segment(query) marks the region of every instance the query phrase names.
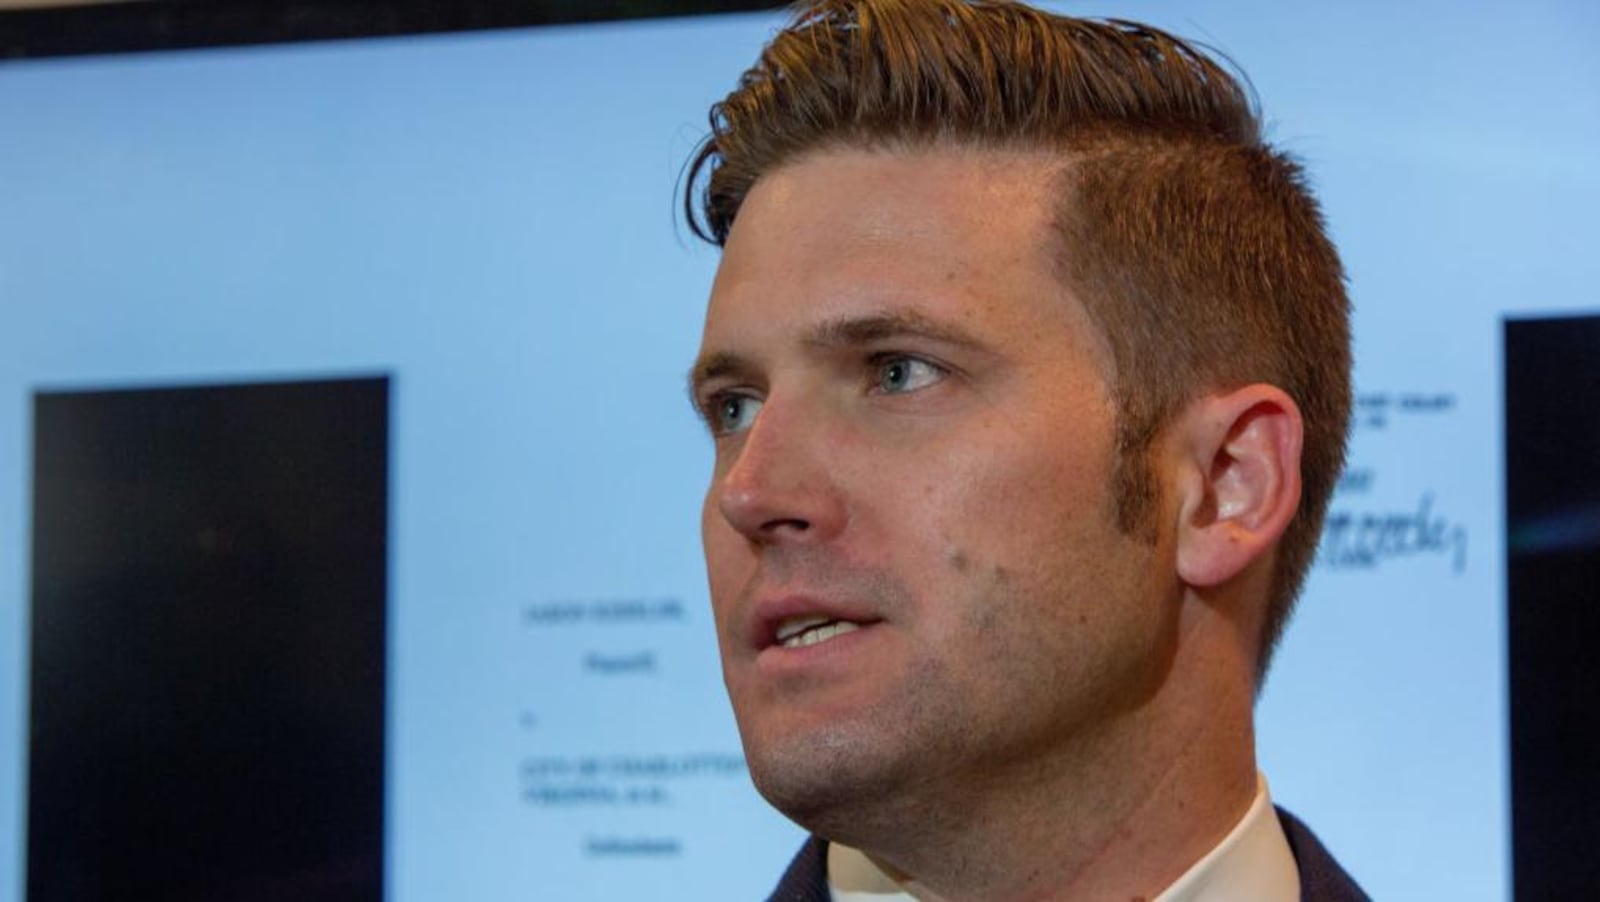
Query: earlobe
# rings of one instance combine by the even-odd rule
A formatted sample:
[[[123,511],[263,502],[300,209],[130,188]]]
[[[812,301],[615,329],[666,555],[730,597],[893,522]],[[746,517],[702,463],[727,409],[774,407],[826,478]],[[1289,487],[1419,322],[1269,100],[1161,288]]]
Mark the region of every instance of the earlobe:
[[[1304,424],[1298,407],[1284,391],[1268,384],[1254,384],[1228,392],[1196,399],[1178,416],[1178,451],[1186,470],[1177,535],[1176,562],[1180,579],[1194,587],[1213,587],[1227,582],[1270,553],[1297,510],[1301,491],[1300,460]]]

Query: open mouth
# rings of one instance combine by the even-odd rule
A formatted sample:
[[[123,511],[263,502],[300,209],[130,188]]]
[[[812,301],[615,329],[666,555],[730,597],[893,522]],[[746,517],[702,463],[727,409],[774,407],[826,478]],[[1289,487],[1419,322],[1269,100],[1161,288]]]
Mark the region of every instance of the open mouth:
[[[819,644],[860,628],[861,624],[849,621],[817,616],[784,619],[778,625],[775,636],[776,644],[784,648],[791,649],[801,648]]]

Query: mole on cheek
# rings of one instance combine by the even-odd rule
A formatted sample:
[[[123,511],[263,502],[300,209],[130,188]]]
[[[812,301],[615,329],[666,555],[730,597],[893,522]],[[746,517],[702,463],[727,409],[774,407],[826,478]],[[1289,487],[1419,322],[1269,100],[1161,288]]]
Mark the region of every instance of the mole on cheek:
[[[951,567],[958,572],[965,572],[970,565],[970,560],[964,552],[957,550],[953,550],[947,555],[947,559]]]

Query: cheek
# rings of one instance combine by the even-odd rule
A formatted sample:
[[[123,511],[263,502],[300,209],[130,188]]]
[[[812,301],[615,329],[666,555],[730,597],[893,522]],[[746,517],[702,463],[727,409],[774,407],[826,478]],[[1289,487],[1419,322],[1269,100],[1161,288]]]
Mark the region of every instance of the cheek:
[[[920,486],[921,518],[901,518],[921,526],[917,559],[899,561],[899,569],[918,581],[918,596],[932,600],[928,616],[938,623],[939,641],[975,641],[989,657],[1022,654],[1057,641],[1043,634],[1070,635],[1091,644],[1122,629],[1121,599],[1131,590],[1128,581],[1136,565],[1112,515],[1108,447],[1089,438],[1057,435],[1052,440],[1075,442],[1071,447],[1046,448],[1042,439],[1007,436],[1004,447],[971,446],[951,458],[946,478]]]
[[[1048,453],[1038,445],[1014,442],[1000,448],[968,447],[949,457],[945,475],[924,483],[914,510],[901,519],[925,524],[938,551],[938,565],[942,573],[959,575],[980,574],[990,570],[1026,569],[1030,561],[1092,552],[1089,546],[1115,528],[1111,514],[1110,469],[1098,447],[1073,448],[1073,453]]]
[[[700,522],[702,542],[709,563],[711,555],[711,544],[718,526],[727,527],[722,519],[715,500],[715,482],[712,487],[708,490],[702,504],[700,515]]]
[[[701,522],[702,544],[711,603],[720,639],[740,588],[749,579],[749,569],[753,564],[751,557],[745,550],[746,542],[723,518],[713,498],[709,495],[702,509]]]

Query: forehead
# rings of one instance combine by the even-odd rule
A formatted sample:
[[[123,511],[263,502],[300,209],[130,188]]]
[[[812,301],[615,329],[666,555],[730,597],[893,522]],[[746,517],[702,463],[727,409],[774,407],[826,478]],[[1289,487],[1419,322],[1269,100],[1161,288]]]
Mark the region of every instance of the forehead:
[[[953,149],[900,152],[854,149],[834,149],[810,153],[761,177],[746,197],[728,240],[718,278],[725,280],[785,269],[814,276],[864,263],[876,267],[899,260],[905,269],[949,271],[997,268],[1046,252],[1051,243],[1049,161],[1041,155]]]
[[[777,325],[845,319],[885,309],[908,311],[970,330],[1034,330],[1045,320],[1068,328],[1091,343],[1095,358],[1101,358],[1098,338],[1061,278],[1058,215],[1063,158],[1045,152],[952,148],[893,151],[850,148],[812,152],[761,177],[745,199],[726,244],[707,312],[706,344],[738,343],[755,329],[769,335]]]

